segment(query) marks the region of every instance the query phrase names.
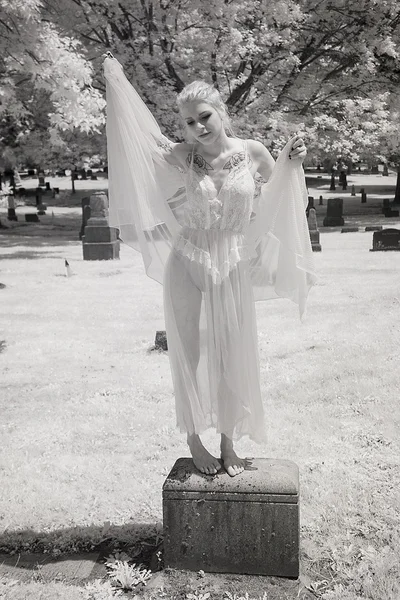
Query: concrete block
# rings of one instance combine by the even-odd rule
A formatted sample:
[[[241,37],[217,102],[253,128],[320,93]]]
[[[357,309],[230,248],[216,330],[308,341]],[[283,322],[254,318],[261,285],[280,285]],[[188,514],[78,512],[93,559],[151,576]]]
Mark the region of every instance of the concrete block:
[[[297,465],[291,461],[272,459],[254,459],[251,471],[247,470],[232,479],[224,470],[213,476],[204,475],[197,471],[191,459],[179,458],[163,485],[164,551],[164,563],[166,567],[218,573],[252,574],[296,578],[299,574],[299,477]]]
[[[84,243],[94,243],[113,242],[117,240],[117,235],[118,231],[116,228],[112,228],[107,225],[101,226],[91,226],[90,223],[91,219],[89,219],[88,223],[84,229]]]
[[[85,236],[82,238],[83,242],[83,260],[106,260],[119,259],[120,242],[117,240],[113,242],[93,243],[85,243]]]

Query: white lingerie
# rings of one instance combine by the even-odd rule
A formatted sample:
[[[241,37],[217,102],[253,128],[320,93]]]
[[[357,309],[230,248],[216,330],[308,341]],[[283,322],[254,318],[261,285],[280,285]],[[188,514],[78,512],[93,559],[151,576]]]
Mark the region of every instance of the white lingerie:
[[[109,179],[110,225],[120,228],[120,238],[141,253],[147,274],[163,284],[165,322],[176,406],[177,424],[182,432],[199,433],[212,426],[219,432],[238,438],[246,434],[256,441],[264,439],[263,407],[260,390],[255,301],[281,297],[289,298],[298,304],[301,316],[304,312],[308,293],[315,280],[312,252],[305,213],[307,194],[302,166],[288,159],[291,142],[280,153],[269,181],[261,187],[259,196],[255,195],[255,183],[247,163],[247,145],[244,141],[245,159],[237,162],[218,191],[211,177],[194,169],[192,164],[186,169],[176,169],[165,161],[159,148],[169,144],[148,109],[124,76],[121,65],[114,59],[107,58],[104,65],[107,88],[107,134]]]

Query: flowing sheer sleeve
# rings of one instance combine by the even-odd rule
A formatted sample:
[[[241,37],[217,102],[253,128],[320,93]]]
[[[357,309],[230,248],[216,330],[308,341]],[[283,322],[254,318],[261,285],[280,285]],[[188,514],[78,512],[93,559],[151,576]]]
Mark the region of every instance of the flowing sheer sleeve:
[[[316,280],[313,256],[305,210],[308,202],[308,197],[303,168],[298,162],[289,160],[288,156],[293,142],[293,138],[287,144],[278,157],[270,178],[261,188],[260,193],[254,206],[248,233],[248,241],[251,253],[250,270],[254,293],[256,301],[282,297],[290,299],[299,306],[300,318],[304,314],[308,292]]]
[[[186,201],[182,169],[169,164],[165,159],[165,151],[172,143],[163,135],[155,119],[133,87],[128,81],[119,62],[113,58],[106,58],[103,65],[106,82],[107,120],[106,126],[107,142],[109,189],[109,219],[110,225],[119,229],[121,239],[142,254],[147,275],[162,284],[164,267],[172,245],[172,240],[181,228],[180,220],[183,206]]]

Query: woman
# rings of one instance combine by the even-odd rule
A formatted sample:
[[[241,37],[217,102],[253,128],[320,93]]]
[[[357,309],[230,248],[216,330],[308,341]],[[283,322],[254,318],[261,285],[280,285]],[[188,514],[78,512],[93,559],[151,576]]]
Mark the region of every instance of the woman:
[[[247,461],[238,457],[233,448],[233,439],[248,435],[257,442],[265,438],[263,407],[261,399],[255,301],[285,296],[296,302],[303,314],[308,291],[314,281],[311,247],[305,213],[307,196],[301,164],[306,154],[303,141],[297,136],[287,144],[276,164],[267,149],[259,141],[238,139],[232,133],[226,109],[217,90],[204,82],[195,82],[185,87],[178,97],[178,107],[186,129],[188,142],[173,143],[163,136],[156,122],[125,77],[120,64],[109,56],[104,64],[107,87],[107,131],[109,174],[110,224],[119,228],[121,239],[142,253],[147,274],[163,284],[165,320],[178,426],[185,433],[195,466],[204,474],[215,474],[223,466],[232,477],[246,468]],[[213,426],[221,436],[221,462],[205,449],[198,434]],[[256,192],[256,173],[266,181]]]

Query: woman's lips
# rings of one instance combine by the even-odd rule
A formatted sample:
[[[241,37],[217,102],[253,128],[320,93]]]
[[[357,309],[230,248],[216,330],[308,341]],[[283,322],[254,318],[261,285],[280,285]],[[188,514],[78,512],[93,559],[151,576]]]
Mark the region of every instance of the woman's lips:
[[[208,135],[209,135],[210,132],[205,132],[207,133],[199,134],[201,135],[199,137],[203,138],[204,137]]]

